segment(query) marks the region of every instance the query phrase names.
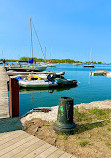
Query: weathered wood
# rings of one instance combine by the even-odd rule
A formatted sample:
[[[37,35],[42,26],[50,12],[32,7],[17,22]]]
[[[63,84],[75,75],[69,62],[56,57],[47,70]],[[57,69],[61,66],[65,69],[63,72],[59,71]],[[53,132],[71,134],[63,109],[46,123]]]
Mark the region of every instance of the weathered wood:
[[[2,66],[0,66],[0,75],[1,73],[0,82],[0,118],[8,118],[9,117],[9,113],[8,100],[8,91],[7,86],[8,76],[6,71],[4,67]]]
[[[12,158],[10,157],[17,158],[25,157],[28,158],[34,158],[32,157],[41,158],[73,158],[74,156],[63,151],[49,144],[44,141],[37,138],[23,131],[19,130],[17,131],[16,131],[5,133],[0,134],[1,141],[0,142],[0,158]]]
[[[14,78],[10,78],[9,80],[9,84],[10,98],[10,116],[11,118],[15,117],[19,117],[19,87],[18,80]]]

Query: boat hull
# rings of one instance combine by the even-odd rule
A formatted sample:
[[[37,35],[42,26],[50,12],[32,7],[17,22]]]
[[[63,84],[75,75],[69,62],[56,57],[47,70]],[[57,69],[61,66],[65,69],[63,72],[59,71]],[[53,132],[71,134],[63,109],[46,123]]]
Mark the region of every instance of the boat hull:
[[[96,66],[94,65],[83,65],[83,67],[90,68],[94,68]]]
[[[59,85],[57,83],[53,81],[51,81],[53,82],[49,81],[45,80],[47,81],[41,80],[20,80],[19,82],[19,86],[22,87],[26,88],[30,88],[41,87],[39,88],[44,87],[53,87]]]
[[[20,68],[10,67],[6,67],[6,70],[9,71],[11,70],[19,72],[36,72],[45,71],[46,69],[46,67],[42,67],[34,68]]]

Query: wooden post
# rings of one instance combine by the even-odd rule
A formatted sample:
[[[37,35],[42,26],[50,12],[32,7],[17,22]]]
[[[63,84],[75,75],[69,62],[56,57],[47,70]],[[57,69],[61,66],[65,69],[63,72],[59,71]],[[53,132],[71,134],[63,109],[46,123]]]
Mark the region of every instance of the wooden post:
[[[19,117],[19,87],[18,80],[14,78],[10,78],[9,80],[9,84],[10,98],[10,116],[11,118],[15,117]]]

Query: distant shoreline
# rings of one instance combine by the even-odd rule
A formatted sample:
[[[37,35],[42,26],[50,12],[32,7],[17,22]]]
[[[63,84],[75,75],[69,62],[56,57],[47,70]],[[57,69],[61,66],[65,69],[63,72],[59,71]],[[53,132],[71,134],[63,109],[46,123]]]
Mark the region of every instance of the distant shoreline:
[[[90,61],[92,62],[88,61],[82,62],[83,61],[78,61],[70,59],[46,59],[46,62],[59,63],[73,63],[86,64],[90,63],[93,64],[107,64],[107,65],[111,64],[111,63],[105,63],[98,61]],[[21,60],[22,61],[27,61],[31,59],[32,58],[26,57],[21,57],[21,58],[16,60],[14,59],[5,59],[5,61],[8,62],[17,62]],[[44,62],[44,59],[40,58],[35,58],[34,56],[33,61],[36,62]],[[2,62],[4,59],[0,59]]]

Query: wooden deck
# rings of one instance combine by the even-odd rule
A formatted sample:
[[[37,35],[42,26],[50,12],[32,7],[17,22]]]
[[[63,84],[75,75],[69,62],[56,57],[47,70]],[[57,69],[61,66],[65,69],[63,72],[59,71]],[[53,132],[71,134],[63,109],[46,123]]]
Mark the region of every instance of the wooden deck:
[[[37,138],[21,130],[18,130],[16,131],[4,133],[0,133],[0,158],[23,158],[21,157],[28,158],[74,158],[76,157],[63,151],[45,142],[44,141]]]
[[[0,76],[1,74],[0,81],[0,118],[8,118],[9,117],[9,113],[8,100],[8,94],[7,85],[8,77],[7,73],[2,65],[1,67],[0,65]]]

